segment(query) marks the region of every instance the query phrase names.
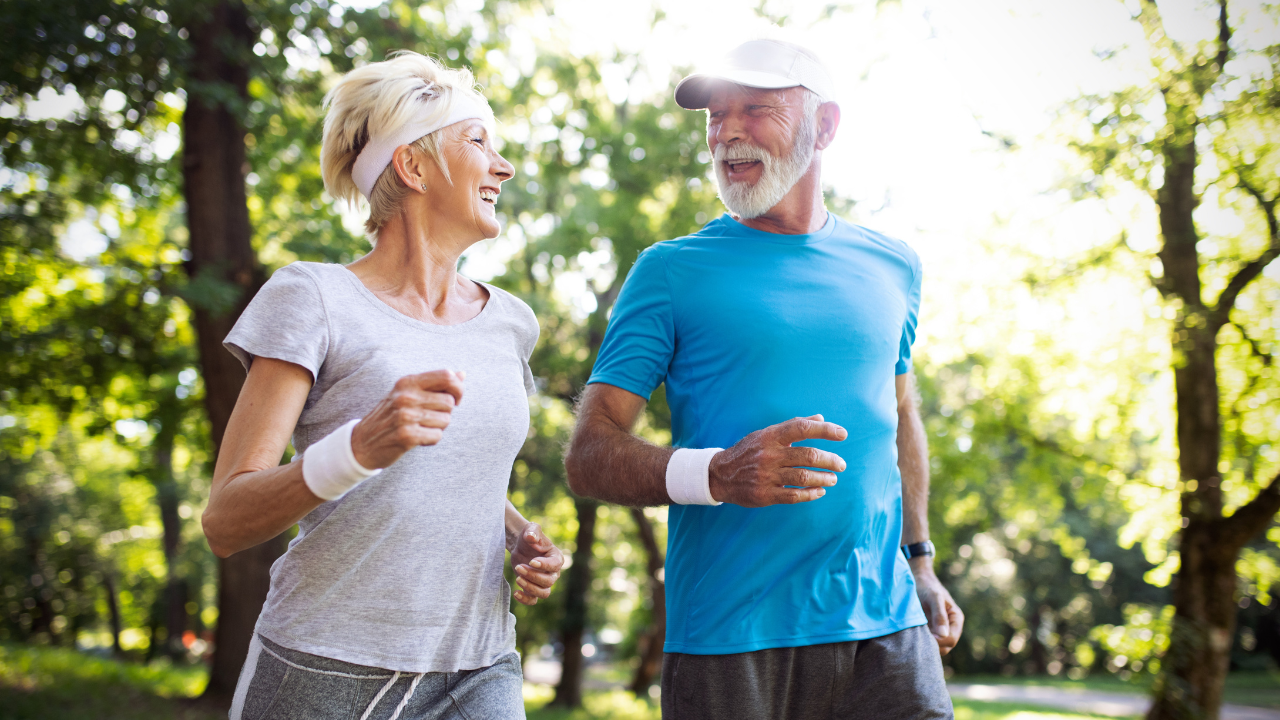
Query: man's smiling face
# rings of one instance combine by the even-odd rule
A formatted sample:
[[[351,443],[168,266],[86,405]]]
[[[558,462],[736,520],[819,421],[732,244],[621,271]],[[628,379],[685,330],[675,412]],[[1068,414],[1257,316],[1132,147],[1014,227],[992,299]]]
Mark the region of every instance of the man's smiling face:
[[[762,215],[779,202],[809,168],[814,154],[815,126],[811,111],[806,106],[807,89],[799,87],[780,89],[760,89],[725,83],[712,91],[707,108],[708,123],[707,132],[708,146],[714,158],[716,175],[721,197],[727,208],[738,217],[748,219]]]

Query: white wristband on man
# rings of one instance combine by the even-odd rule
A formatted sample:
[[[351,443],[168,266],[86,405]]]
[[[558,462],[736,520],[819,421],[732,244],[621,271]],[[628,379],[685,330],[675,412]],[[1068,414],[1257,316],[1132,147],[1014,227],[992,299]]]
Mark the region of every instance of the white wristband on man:
[[[336,500],[365,480],[381,472],[381,469],[368,470],[356,460],[352,447],[352,431],[361,419],[356,419],[348,422],[306,449],[302,459],[302,474],[307,487],[318,497],[327,501]]]
[[[723,504],[714,499],[709,488],[709,464],[712,458],[724,449],[720,448],[690,449],[681,448],[675,451],[669,460],[666,470],[666,488],[673,504],[700,505],[716,505]]]

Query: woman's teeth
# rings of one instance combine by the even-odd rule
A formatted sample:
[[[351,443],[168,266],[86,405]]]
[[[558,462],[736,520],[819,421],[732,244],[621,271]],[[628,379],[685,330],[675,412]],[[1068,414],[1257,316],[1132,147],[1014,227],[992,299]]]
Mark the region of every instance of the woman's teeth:
[[[487,202],[496,203],[498,193],[488,190],[482,189],[479,193],[482,200]]]

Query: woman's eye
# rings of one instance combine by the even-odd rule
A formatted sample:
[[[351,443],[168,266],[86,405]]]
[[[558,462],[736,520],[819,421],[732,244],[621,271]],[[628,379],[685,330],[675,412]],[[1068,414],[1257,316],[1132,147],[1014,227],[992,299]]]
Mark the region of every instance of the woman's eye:
[[[472,141],[482,146],[485,144],[485,140],[482,138],[472,138]]]

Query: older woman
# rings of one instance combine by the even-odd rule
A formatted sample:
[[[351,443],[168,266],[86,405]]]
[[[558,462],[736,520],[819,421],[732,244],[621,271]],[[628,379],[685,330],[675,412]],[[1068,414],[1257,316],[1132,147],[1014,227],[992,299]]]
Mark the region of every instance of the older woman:
[[[547,596],[564,562],[559,550],[505,499],[510,469],[529,427],[527,396],[535,390],[528,363],[539,329],[527,305],[497,288],[457,274],[460,253],[477,241],[499,235],[494,203],[514,168],[491,146],[492,113],[466,70],[451,70],[420,54],[406,53],[349,72],[328,94],[321,167],[328,191],[337,198],[369,200],[372,252],[348,266],[301,262],[279,269],[247,308],[224,344],[249,371],[222,445],[203,525],[210,544],[220,558],[257,544],[298,523],[300,532],[271,571],[271,586],[233,702],[232,720],[272,718],[523,718],[522,677],[503,567],[505,549],[511,552],[518,601],[530,605]],[[291,464],[277,466],[291,436],[298,455]]]

